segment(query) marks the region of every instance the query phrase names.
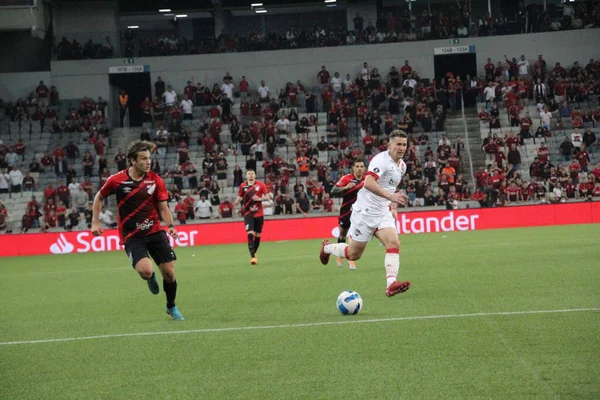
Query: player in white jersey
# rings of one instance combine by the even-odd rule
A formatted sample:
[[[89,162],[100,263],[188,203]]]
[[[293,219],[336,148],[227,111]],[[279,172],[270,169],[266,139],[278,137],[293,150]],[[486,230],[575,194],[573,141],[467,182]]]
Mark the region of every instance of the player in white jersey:
[[[327,240],[323,241],[320,253],[320,259],[323,264],[327,264],[331,254],[354,261],[359,259],[365,250],[367,243],[373,236],[377,237],[386,249],[385,262],[387,287],[385,292],[388,297],[404,292],[410,288],[410,281],[403,282],[397,281],[400,262],[399,257],[399,241],[396,229],[396,208],[398,204],[406,205],[408,200],[405,194],[397,190],[406,171],[406,165],[402,159],[407,149],[407,134],[400,130],[395,130],[390,134],[388,150],[380,153],[374,157],[369,165],[363,188],[359,191],[357,200],[352,207],[350,237],[353,241],[348,245],[344,243],[332,244]]]

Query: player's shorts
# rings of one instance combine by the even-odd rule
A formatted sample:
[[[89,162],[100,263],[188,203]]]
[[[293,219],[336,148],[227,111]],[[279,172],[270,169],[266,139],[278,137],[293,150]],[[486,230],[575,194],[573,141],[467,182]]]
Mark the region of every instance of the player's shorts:
[[[157,265],[164,263],[171,262],[176,260],[176,256],[166,235],[166,231],[162,231],[143,237],[129,239],[125,244],[125,250],[134,268],[139,261],[144,258],[151,257]]]
[[[244,217],[244,221],[245,227],[246,232],[253,231],[256,233],[261,233],[264,221],[264,217],[255,217],[251,215],[249,215]]]
[[[338,220],[340,227],[346,231],[347,233],[350,228],[351,224],[351,213],[349,213],[349,214],[342,217],[339,217]]]
[[[391,228],[396,229],[396,222],[391,212],[375,216],[354,210],[351,214],[351,228],[348,235],[353,241],[360,242],[366,242],[370,241],[377,230],[381,230],[385,228]]]

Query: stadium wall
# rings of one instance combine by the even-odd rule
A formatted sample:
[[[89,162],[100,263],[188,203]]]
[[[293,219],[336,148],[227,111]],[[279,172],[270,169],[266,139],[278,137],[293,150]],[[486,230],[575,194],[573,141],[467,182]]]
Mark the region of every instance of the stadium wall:
[[[558,205],[520,206],[502,208],[426,211],[399,213],[397,227],[399,235],[410,234],[526,227],[560,225],[600,223],[600,202],[584,202]],[[114,229],[105,231],[103,236],[93,237],[89,231],[16,235],[0,235],[0,257],[52,254],[61,254],[109,251],[123,249],[119,244],[118,232]],[[297,240],[318,239],[338,236],[337,217],[329,216],[306,219],[266,219],[263,241]],[[177,227],[180,237],[177,241],[170,239],[174,247],[181,247],[237,243],[245,243],[247,239],[241,221],[235,222],[220,222],[203,224],[181,225]]]
[[[83,45],[90,39],[97,44],[102,44],[106,36],[110,37],[112,43],[114,47],[115,54],[119,54],[120,39],[119,32],[119,6],[116,0],[108,1],[86,1],[67,3],[56,10],[54,21],[54,33],[58,44],[62,39],[62,37],[67,37],[71,42],[74,38]]]
[[[183,89],[187,80],[194,79],[210,84],[220,82],[227,69],[238,80],[243,75],[247,75],[252,88],[256,88],[263,78],[273,92],[284,86],[286,82],[299,79],[310,86],[316,82],[316,75],[321,65],[325,64],[330,72],[350,73],[355,77],[365,60],[372,66],[378,67],[384,75],[392,65],[400,67],[406,59],[424,79],[434,77],[434,48],[450,47],[448,40],[426,41],[368,45],[255,52],[144,58],[135,59],[135,65],[148,65],[153,83],[159,75],[177,90]],[[517,57],[524,53],[532,64],[539,53],[551,65],[556,62],[568,64],[576,60],[585,65],[590,58],[600,58],[600,48],[598,44],[600,29],[582,30],[460,39],[460,46],[475,45],[479,74],[483,74],[483,67],[488,57],[495,61],[504,60],[504,54]],[[104,60],[54,61],[51,67],[53,82],[60,90],[62,98],[79,98],[84,94],[88,96],[109,98],[108,73],[110,66],[124,66],[124,59],[102,59]]]
[[[19,98],[26,99],[30,93],[34,92],[39,83],[40,80],[44,81],[45,85],[49,87],[51,86],[51,73],[48,71],[42,71],[38,72],[3,73],[0,74],[0,97],[6,101],[13,101]]]

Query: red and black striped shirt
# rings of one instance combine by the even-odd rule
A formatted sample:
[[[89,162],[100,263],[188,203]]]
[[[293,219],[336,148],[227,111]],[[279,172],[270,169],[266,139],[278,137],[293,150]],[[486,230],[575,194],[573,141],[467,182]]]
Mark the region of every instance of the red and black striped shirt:
[[[168,193],[161,177],[153,172],[146,173],[140,181],[133,180],[126,169],[109,177],[100,190],[101,196],[105,198],[116,193],[118,212],[118,226],[121,239],[121,244],[125,244],[129,239],[147,236],[161,231],[158,207],[158,202],[168,201]]]
[[[336,187],[344,187],[353,182],[355,186],[349,189],[344,191],[343,196],[342,205],[340,208],[340,218],[345,217],[351,213],[352,205],[356,202],[358,192],[364,185],[365,174],[361,179],[357,179],[353,174],[349,174],[342,176],[340,180],[336,183]]]
[[[262,201],[256,201],[252,199],[255,196],[263,197],[269,193],[264,183],[257,180],[253,185],[249,185],[246,181],[239,186],[238,196],[242,198],[242,212],[244,217],[250,215],[254,217],[260,217],[264,215],[263,212]]]

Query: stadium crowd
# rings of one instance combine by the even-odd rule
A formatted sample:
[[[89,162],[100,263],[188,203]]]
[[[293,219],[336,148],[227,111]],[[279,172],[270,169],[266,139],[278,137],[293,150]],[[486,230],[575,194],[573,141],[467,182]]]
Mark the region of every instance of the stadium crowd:
[[[387,135],[395,128],[409,133],[409,147],[405,156],[408,169],[403,185],[411,206],[443,206],[456,209],[461,201],[478,201],[484,208],[522,201],[553,201],[600,196],[600,165],[589,165],[589,154],[598,151],[598,141],[591,127],[600,124],[600,108],[588,109],[600,91],[600,62],[592,60],[584,67],[575,62],[568,69],[557,63],[551,70],[541,56],[531,66],[524,56],[484,65],[485,76],[457,78],[450,73],[440,81],[421,79],[406,60],[401,68],[392,67],[382,73],[368,62],[356,67],[357,74],[329,71],[325,64],[315,71],[314,83],[290,82],[278,91],[269,89],[265,81],[253,89],[244,75],[237,81],[227,71],[221,82],[207,85],[189,80],[179,94],[158,76],[153,94],[140,105],[145,120],[140,138],[157,144],[151,169],[165,177],[177,220],[183,224],[192,219],[229,218],[239,215],[232,201],[247,169],[260,170],[273,200],[265,203],[265,214],[304,214],[335,211],[335,203],[329,194],[339,177],[349,172],[352,159],[368,161],[387,146]],[[40,84],[27,100],[4,104],[5,115],[14,123],[33,122],[52,135],[79,134],[91,145],[91,151],[81,152],[73,140],[63,144],[25,166],[26,142],[0,143],[0,193],[44,191],[43,199],[30,198],[22,218],[21,230],[86,227],[91,221],[89,202],[97,189],[90,178],[97,177],[100,187],[112,173],[127,167],[125,153],[119,148],[113,160],[106,160],[106,147],[110,132],[105,121],[106,101],[83,98],[78,108],[57,111],[58,89]],[[474,173],[475,182],[469,184],[465,167],[466,144],[459,135],[451,140],[444,134],[446,118],[461,107],[461,97],[467,107],[484,104],[478,116],[489,133],[481,146],[488,162]],[[575,129],[558,148],[567,165],[553,165],[544,140],[529,170],[529,181],[521,177],[521,147],[530,141],[547,139],[568,125]],[[57,181],[41,189],[32,174],[54,171]],[[540,128],[533,133],[534,122],[527,111],[531,101],[539,111]],[[108,202],[100,219],[109,227],[115,224]],[[176,165],[160,165],[161,156],[177,153]],[[511,127],[507,132],[501,128],[501,110],[506,114]],[[0,206],[0,227],[6,227],[7,209]],[[229,169],[230,156],[243,161]],[[198,149],[198,159],[190,159],[191,149]],[[224,139],[221,133],[224,128],[230,135]]]
[[[600,106],[597,101],[600,90],[600,62],[592,59],[584,66],[575,61],[571,66],[566,68],[559,63],[549,67],[541,54],[531,66],[524,56],[495,64],[489,59],[484,68],[486,72],[485,80],[479,84],[480,103],[485,103],[478,115],[483,131],[488,133],[483,141],[482,150],[486,155],[487,165],[481,166],[475,174],[477,189],[480,194],[482,206],[498,206],[518,201],[564,202],[570,199],[590,199],[600,197],[600,161],[593,167],[590,156],[600,150],[600,141],[593,129],[600,126]],[[535,149],[536,154],[528,168],[529,181],[522,177],[522,148],[529,141],[540,145]],[[534,105],[535,114],[530,115],[529,104]],[[558,163],[553,162],[553,156],[560,156]],[[506,121],[501,114],[501,109],[505,111]]]
[[[320,25],[314,22],[305,28],[299,28],[292,24],[284,31],[252,29],[245,36],[223,30],[216,38],[189,39],[171,34],[155,34],[146,31],[142,36],[131,30],[121,32],[121,53],[117,54],[108,36],[102,43],[95,43],[90,39],[83,45],[74,39],[70,41],[65,37],[55,45],[55,57],[60,60],[94,58],[163,56],[231,52],[323,47],[438,39],[473,37],[600,27],[600,5],[596,2],[579,2],[572,4],[566,2],[557,9],[533,4],[521,4],[513,15],[499,14],[496,18],[489,15],[472,16],[467,6],[458,2],[457,6],[451,3],[447,7],[431,11],[427,8],[421,9],[381,9],[375,21],[366,21],[358,12],[353,19],[351,26]]]

